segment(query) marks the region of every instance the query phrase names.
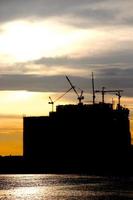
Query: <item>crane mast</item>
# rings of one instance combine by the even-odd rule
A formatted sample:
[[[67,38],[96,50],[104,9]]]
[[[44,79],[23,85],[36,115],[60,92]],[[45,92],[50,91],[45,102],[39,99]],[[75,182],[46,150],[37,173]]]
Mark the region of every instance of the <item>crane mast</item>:
[[[93,104],[95,104],[95,89],[94,78],[93,71],[92,73],[92,86],[93,98]]]

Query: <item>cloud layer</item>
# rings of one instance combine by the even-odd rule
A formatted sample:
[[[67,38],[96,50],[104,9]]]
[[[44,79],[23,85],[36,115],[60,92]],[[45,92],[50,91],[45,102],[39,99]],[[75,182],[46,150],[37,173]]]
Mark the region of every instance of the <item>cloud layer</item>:
[[[26,0],[20,1],[22,0],[1,0],[0,3],[0,21],[3,22],[14,20],[20,18],[18,19],[27,18],[44,18],[57,17],[62,18],[62,16],[66,17],[71,18],[71,22],[76,24],[75,15],[78,20],[79,20],[83,21],[89,24],[98,24],[103,26],[103,24],[132,24],[132,16],[133,18],[132,11],[133,1],[117,0],[118,1],[112,0],[107,0],[109,1],[103,0],[69,0],[65,1],[65,0]],[[80,26],[80,24],[76,23]]]
[[[42,20],[51,19],[57,21],[61,24],[65,24],[70,27],[72,26],[76,29],[86,29],[89,35],[89,30],[94,30],[100,34],[96,36],[95,41],[91,43],[88,38],[86,41],[87,49],[81,49],[81,55],[74,54],[56,55],[47,57],[45,56],[30,61],[19,63],[20,62],[12,63],[5,63],[7,64],[0,63],[0,69],[1,73],[0,80],[0,89],[5,90],[18,90],[47,91],[59,91],[65,89],[64,74],[70,74],[75,82],[86,89],[91,82],[90,75],[93,70],[96,75],[96,81],[98,86],[106,85],[112,88],[116,87],[123,88],[127,88],[127,95],[131,95],[131,88],[133,88],[132,78],[133,72],[132,68],[133,64],[133,46],[132,31],[133,15],[132,11],[133,3],[132,1],[118,0],[117,1],[113,0],[70,0],[23,0],[25,1],[17,0],[0,0],[0,21],[1,25],[7,22],[11,22],[15,20],[27,20],[31,22]],[[2,25],[0,29],[2,32]]]
[[[36,75],[20,75],[16,74],[8,75],[5,74],[0,76],[0,90],[25,90],[43,92],[63,92],[67,91],[70,87],[69,84],[66,79],[65,76],[58,76],[60,75],[52,76],[48,76],[42,75],[44,76]],[[106,88],[111,89],[123,89],[124,91],[124,95],[129,96],[129,97],[133,96],[133,90],[132,92],[133,84],[132,78],[133,76],[133,68],[125,69],[116,68],[118,69],[114,71],[113,69],[101,70],[95,74],[95,85],[96,89],[100,89],[102,86],[106,86]],[[91,88],[91,74],[89,74],[88,77],[70,76],[69,76],[72,82],[77,88],[81,88],[86,92],[90,93],[92,89]]]

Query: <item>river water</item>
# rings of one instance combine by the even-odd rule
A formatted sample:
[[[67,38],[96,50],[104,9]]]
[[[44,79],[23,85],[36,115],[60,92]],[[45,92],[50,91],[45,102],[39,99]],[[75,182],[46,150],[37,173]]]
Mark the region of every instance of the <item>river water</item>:
[[[133,177],[112,177],[90,176],[68,175],[47,175],[42,174],[38,175],[0,175],[0,200],[129,200],[133,199]]]

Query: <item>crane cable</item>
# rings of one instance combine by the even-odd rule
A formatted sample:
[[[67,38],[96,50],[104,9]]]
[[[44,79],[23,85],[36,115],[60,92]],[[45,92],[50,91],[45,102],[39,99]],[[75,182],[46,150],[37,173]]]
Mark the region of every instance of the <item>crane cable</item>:
[[[64,94],[57,98],[54,102],[58,101],[60,99],[64,96],[71,90],[74,88],[72,86],[71,88],[64,93]]]

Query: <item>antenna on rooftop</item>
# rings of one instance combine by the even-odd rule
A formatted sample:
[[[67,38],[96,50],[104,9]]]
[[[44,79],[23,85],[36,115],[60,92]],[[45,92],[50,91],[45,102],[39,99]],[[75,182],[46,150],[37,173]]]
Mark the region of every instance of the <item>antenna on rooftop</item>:
[[[94,78],[93,71],[92,73],[92,86],[93,98],[93,104],[95,104],[95,89]]]

